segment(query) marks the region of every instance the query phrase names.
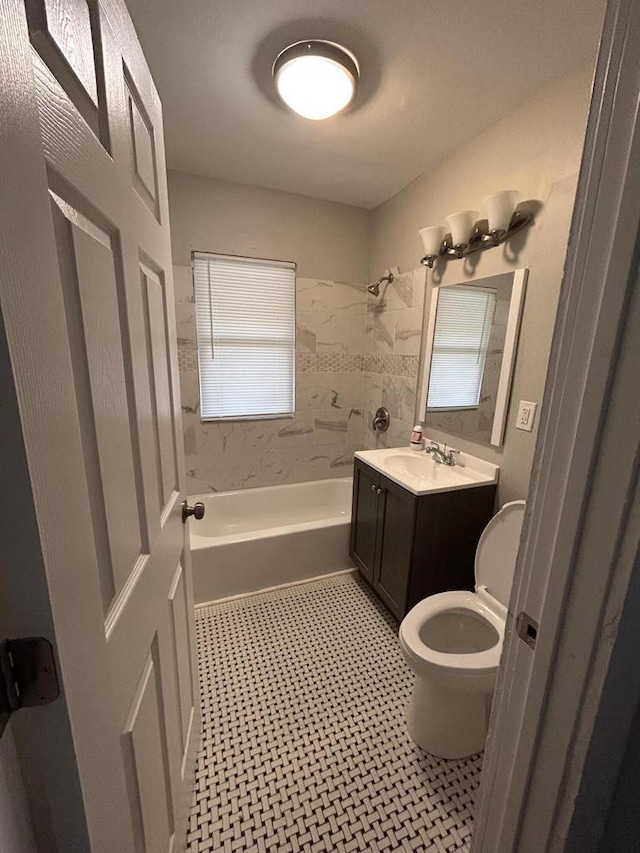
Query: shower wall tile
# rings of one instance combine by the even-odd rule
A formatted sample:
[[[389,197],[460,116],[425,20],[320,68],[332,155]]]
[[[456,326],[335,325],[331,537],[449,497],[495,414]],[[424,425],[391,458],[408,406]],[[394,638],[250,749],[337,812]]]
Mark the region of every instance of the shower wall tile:
[[[405,422],[411,421],[413,423],[415,417],[416,395],[416,380],[406,377],[385,375],[383,379],[383,388],[382,399],[392,418],[401,420]]]
[[[334,282],[332,288],[330,302],[331,306],[334,311],[354,311],[361,314],[366,314],[367,296],[367,292],[365,286],[339,282]]]
[[[363,448],[359,440],[354,443],[349,443],[328,448],[329,454],[329,469],[328,477],[349,477],[353,475],[354,452]]]
[[[372,352],[377,355],[384,354],[393,354],[395,349],[396,320],[397,312],[376,309],[372,312],[373,332],[373,347]]]
[[[385,297],[385,308],[390,311],[400,309],[411,307],[413,303],[413,286],[414,278],[413,271],[396,275],[391,285],[386,290]]]
[[[373,412],[382,405],[383,383],[383,376],[371,373],[363,373],[362,388],[362,405],[365,411],[369,411]]]
[[[204,460],[200,454],[186,456],[188,494],[200,494],[215,491],[222,491],[308,481],[333,477],[350,476],[353,468],[353,454],[360,446],[345,441],[338,444],[288,450],[276,449],[256,451],[231,452]]]
[[[188,490],[192,494],[351,475],[354,451],[361,448],[389,447],[406,445],[414,419],[426,275],[424,267],[396,277],[392,285],[381,287],[381,297],[376,299],[367,294],[365,285],[323,280],[299,278],[296,283],[296,415],[292,419],[214,423],[200,423],[194,302],[190,267],[174,267],[179,363]],[[391,411],[391,426],[386,434],[372,431],[373,412],[382,404]]]
[[[331,309],[331,294],[333,283],[329,281],[325,281],[301,278],[297,278],[296,283],[296,310],[305,312]]]
[[[419,356],[420,352],[422,337],[423,308],[407,308],[397,312],[395,335],[394,353],[397,354]]]
[[[193,494],[350,475],[352,471],[353,452],[361,446],[363,385],[362,366],[367,301],[365,285],[301,278],[296,281],[296,416],[288,419],[215,423],[200,421],[195,324],[195,309],[190,267],[174,267],[176,286],[176,310],[185,453],[187,461],[189,493]]]
[[[408,420],[395,419],[390,425],[386,438],[388,447],[399,447],[408,446],[412,429],[414,424],[414,417]]]
[[[367,302],[367,316],[365,330],[365,353],[363,357],[363,423],[361,435],[362,444],[368,448],[404,446],[408,444],[410,432],[416,419],[416,401],[421,349],[426,285],[426,268],[420,268],[396,276],[391,286],[381,288],[380,299],[369,298]],[[372,430],[373,413],[379,406],[385,406],[391,414],[390,428],[385,434]]]
[[[330,398],[329,402],[332,409],[347,409],[358,408],[362,405],[363,399],[363,382],[361,373],[327,373],[318,375],[325,378],[330,391]]]
[[[187,341],[178,339],[178,361],[179,371],[197,371],[198,367],[197,353],[195,341]]]
[[[317,327],[317,350],[318,354],[329,353],[361,354],[363,350],[365,329],[365,312],[357,307],[318,312]]]
[[[328,374],[322,373],[307,373],[298,371],[296,378],[296,411],[313,410],[322,410],[331,408],[331,391],[329,383],[326,378]]]
[[[349,354],[348,353],[300,353],[297,359],[297,368],[298,372],[307,373],[316,373],[323,372],[338,373],[351,372],[360,373],[363,368],[363,356],[360,354]]]
[[[179,376],[180,381],[181,401],[182,410],[183,414],[199,414],[199,378],[197,370],[187,370],[180,369]]]
[[[186,341],[196,343],[195,303],[191,302],[176,303],[176,326],[178,341]]]
[[[296,322],[296,348],[297,352],[307,352],[316,353],[317,335],[316,329],[317,325],[317,312],[308,311],[297,311]]]
[[[346,411],[338,413],[320,413],[315,416],[314,425],[315,425],[314,436],[316,445],[324,445],[345,443],[348,437],[349,415]]]

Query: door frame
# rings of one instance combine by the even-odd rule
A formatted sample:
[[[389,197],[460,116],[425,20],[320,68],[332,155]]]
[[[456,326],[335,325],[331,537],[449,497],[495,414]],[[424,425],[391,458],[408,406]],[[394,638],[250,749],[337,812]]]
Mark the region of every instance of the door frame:
[[[473,853],[598,850],[640,693],[640,633],[631,629],[640,619],[640,595],[632,595],[640,582],[640,501],[638,476],[640,465],[640,287],[638,282],[640,243],[640,124],[638,118],[640,83],[640,4],[630,0],[609,0],[606,10],[544,400],[533,473],[485,759],[472,846]],[[539,620],[537,645],[534,653],[516,636],[514,615],[523,610]]]

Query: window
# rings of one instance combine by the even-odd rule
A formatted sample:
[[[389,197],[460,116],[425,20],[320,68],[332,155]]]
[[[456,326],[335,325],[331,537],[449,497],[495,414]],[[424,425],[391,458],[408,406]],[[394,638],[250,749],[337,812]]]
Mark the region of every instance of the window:
[[[489,343],[496,302],[496,290],[458,286],[439,289],[428,392],[427,410],[452,409],[475,409],[479,404],[486,357]]]
[[[193,264],[201,408],[201,420],[252,419],[284,417],[293,415],[295,394],[295,264],[230,256],[196,253],[193,257]]]

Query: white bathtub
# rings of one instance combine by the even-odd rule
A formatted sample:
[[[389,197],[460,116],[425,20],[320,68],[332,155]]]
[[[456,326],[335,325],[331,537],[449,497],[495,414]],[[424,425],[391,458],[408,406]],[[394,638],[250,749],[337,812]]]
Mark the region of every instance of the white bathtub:
[[[190,496],[189,502],[202,501],[206,508],[204,520],[189,520],[195,600],[197,604],[294,582],[353,567],[348,552],[352,494],[352,477],[211,494]]]

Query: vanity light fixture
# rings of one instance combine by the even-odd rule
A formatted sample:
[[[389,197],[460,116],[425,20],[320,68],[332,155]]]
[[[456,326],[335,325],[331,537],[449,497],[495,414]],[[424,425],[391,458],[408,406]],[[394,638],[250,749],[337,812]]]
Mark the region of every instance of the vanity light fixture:
[[[321,40],[305,40],[293,44],[284,49],[276,58],[272,70],[276,91],[286,106],[303,117],[313,120],[326,119],[346,109],[353,101],[356,95],[359,76],[359,67],[356,57],[347,49],[333,42]]]
[[[515,209],[521,193],[511,190],[505,190],[486,197],[482,202],[487,215],[487,220],[477,220],[477,211],[462,211],[451,214],[444,218],[449,228],[449,233],[445,234],[445,226],[432,226],[418,231],[423,243],[425,255],[421,260],[422,265],[432,268],[439,257],[460,259],[474,252],[487,250],[506,242],[516,233],[533,222],[533,213]]]

